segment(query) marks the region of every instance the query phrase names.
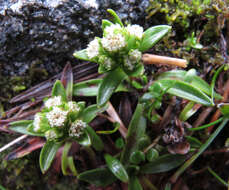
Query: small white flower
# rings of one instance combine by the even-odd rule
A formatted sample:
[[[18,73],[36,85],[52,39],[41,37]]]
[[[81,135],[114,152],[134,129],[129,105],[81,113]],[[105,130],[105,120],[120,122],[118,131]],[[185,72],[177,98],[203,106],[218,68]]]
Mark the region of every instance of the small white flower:
[[[49,98],[45,103],[45,107],[49,108],[61,105],[62,103],[61,96],[56,96]]]
[[[77,121],[73,122],[69,130],[69,136],[74,137],[80,137],[83,133],[83,131],[86,127],[87,126],[86,123],[81,120],[75,120]]]
[[[40,114],[38,112],[36,115],[35,113],[33,124],[35,133],[36,132],[40,129],[40,126],[42,118]]]
[[[140,39],[142,38],[143,34],[143,28],[141,26],[137,25],[128,25],[126,28],[130,35],[133,35]]]
[[[76,104],[76,102],[71,101],[69,102],[68,103],[69,111],[72,112],[79,112],[80,111],[80,107]]]
[[[116,34],[113,33],[106,35],[102,40],[101,42],[103,47],[104,48],[108,51],[110,52],[114,52],[121,49],[122,48],[126,46],[126,43],[125,38],[122,34],[118,33]]]
[[[129,53],[129,59],[132,61],[139,62],[141,60],[142,54],[139,50],[135,49],[136,50],[131,50]]]
[[[63,126],[67,118],[68,111],[64,111],[61,109],[57,107],[53,107],[53,110],[52,110],[46,114],[46,116],[52,128],[53,127],[58,127]]]
[[[98,39],[95,38],[94,40],[89,43],[87,48],[86,51],[89,58],[91,59],[99,55],[99,49],[100,47]]]

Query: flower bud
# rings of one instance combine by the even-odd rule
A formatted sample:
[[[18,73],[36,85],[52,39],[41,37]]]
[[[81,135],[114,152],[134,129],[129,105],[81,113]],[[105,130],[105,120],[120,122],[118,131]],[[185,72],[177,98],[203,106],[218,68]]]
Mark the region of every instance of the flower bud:
[[[77,120],[71,124],[69,131],[69,136],[71,137],[75,137],[79,138],[83,133],[84,129],[86,128],[87,124],[81,120]]]

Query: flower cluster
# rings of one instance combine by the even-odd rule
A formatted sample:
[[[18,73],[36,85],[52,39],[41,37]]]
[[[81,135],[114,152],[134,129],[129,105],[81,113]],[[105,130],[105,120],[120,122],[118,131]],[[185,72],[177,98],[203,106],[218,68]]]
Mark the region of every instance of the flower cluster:
[[[83,133],[86,126],[86,123],[78,119],[76,119],[82,109],[82,107],[79,103],[72,101],[67,102],[62,100],[61,96],[54,96],[45,101],[44,106],[44,107],[41,112],[37,113],[34,117],[33,126],[33,131],[36,132],[40,133],[44,133],[47,140],[56,140],[60,139],[65,136],[75,137],[79,138]]]
[[[116,67],[119,66],[123,67],[123,69],[129,71],[133,71],[140,62],[142,54],[138,49],[138,47],[143,36],[143,28],[138,25],[128,25],[127,27],[123,27],[118,24],[110,24],[104,28],[103,33],[103,37],[99,38],[97,37],[89,43],[86,52],[87,57],[92,61],[99,63],[102,69],[99,69],[100,72],[105,72],[111,70]]]

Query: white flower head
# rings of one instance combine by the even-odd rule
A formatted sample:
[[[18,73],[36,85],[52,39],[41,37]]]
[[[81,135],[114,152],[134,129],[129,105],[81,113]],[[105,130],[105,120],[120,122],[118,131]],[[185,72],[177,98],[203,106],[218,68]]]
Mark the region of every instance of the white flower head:
[[[64,111],[60,108],[57,107],[53,107],[53,110],[52,110],[46,114],[46,116],[52,128],[53,127],[59,127],[63,126],[67,118],[68,111]]]
[[[69,101],[67,105],[68,105],[70,113],[71,112],[79,112],[80,111],[80,107],[75,103],[77,102]]]
[[[98,39],[95,38],[94,40],[89,43],[87,48],[86,51],[89,58],[91,59],[99,55],[99,51],[100,45]]]
[[[136,36],[137,38],[141,39],[143,35],[143,31],[144,31],[142,27],[138,25],[134,24],[136,25],[128,25],[126,28],[129,34],[132,35]]]
[[[33,123],[34,129],[35,132],[39,131],[41,127],[42,115],[41,117],[40,113],[36,113],[38,114],[35,114]]]
[[[77,121],[73,122],[69,130],[69,136],[73,137],[77,137],[78,138],[82,135],[85,128],[86,128],[87,124],[81,120],[75,120]]]
[[[110,52],[115,52],[121,49],[126,46],[126,41],[124,36],[120,33],[114,34],[115,33],[107,35],[102,39],[102,41],[101,42],[104,49],[105,49]]]
[[[135,49],[136,50],[130,50],[129,53],[129,59],[132,61],[139,62],[141,60],[142,54],[139,50]]]
[[[45,103],[45,107],[49,108],[61,105],[62,103],[61,96],[56,96],[49,98]]]

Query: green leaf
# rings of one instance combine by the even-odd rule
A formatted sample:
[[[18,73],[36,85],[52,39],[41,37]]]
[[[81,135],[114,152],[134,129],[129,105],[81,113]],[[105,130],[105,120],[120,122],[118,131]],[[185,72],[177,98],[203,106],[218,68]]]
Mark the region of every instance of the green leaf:
[[[225,117],[229,117],[229,103],[222,103],[217,106],[217,108],[218,106],[221,112]]]
[[[167,89],[167,93],[192,101],[198,103],[208,106],[213,106],[214,104],[209,97],[197,88],[194,87],[188,83],[182,81],[171,79],[164,79],[156,81],[161,84],[161,86],[165,89]]]
[[[129,163],[130,156],[133,152],[138,150],[139,141],[141,138],[145,133],[146,124],[146,120],[143,116],[143,108],[142,104],[138,104],[134,114],[128,128],[128,132],[126,140],[126,144],[124,148],[123,152],[121,156],[121,162],[125,165]]]
[[[35,132],[34,129],[33,123],[29,125],[26,129],[28,133],[27,132],[28,135],[37,136],[41,136],[41,137],[45,136],[45,132]]]
[[[102,22],[102,30],[104,30],[107,26],[111,26],[113,23],[106,19],[103,19]]]
[[[71,174],[67,171],[68,167],[72,172],[74,176],[77,176],[77,172],[74,164],[73,158],[72,156],[68,156],[68,153],[71,147],[72,143],[70,142],[66,142],[64,146],[63,153],[62,151],[61,164],[61,168],[64,175],[68,175]]]
[[[105,160],[108,167],[115,176],[123,182],[128,182],[129,178],[127,173],[125,169],[119,160],[115,158],[108,154],[105,154]]]
[[[79,59],[87,61],[90,61],[90,59],[87,54],[86,49],[85,49],[78,51],[74,52],[73,56]]]
[[[102,83],[99,85],[99,89],[97,99],[97,105],[100,107],[104,106],[110,98],[112,94],[117,88],[119,85],[127,76],[120,67],[116,69],[111,71],[107,73],[107,74],[103,79]]]
[[[65,89],[62,83],[60,82],[62,81],[57,80],[54,85],[52,91],[52,96],[61,96],[62,100],[63,101],[67,101],[67,97]]]
[[[92,145],[97,151],[102,151],[104,147],[104,145],[100,137],[95,133],[94,129],[89,126],[86,128],[86,129],[90,137]]]
[[[71,147],[72,143],[68,142],[66,142],[64,146],[63,152],[62,153],[61,164],[61,168],[64,175],[67,175],[68,173],[67,169],[68,167],[68,153]]]
[[[132,176],[131,175],[130,180],[128,187],[128,190],[143,190],[143,189],[137,177],[136,176]]]
[[[39,133],[33,132],[27,129],[30,128],[33,126],[33,120],[21,120],[19,121],[11,122],[9,128],[11,130],[19,133],[24,134],[35,136],[44,136],[44,133]]]
[[[74,84],[73,89],[73,95],[76,96],[96,96],[98,92],[98,87],[102,80],[103,79],[91,79],[93,80],[89,80],[81,82]]]
[[[96,104],[89,106],[86,108],[84,110],[80,115],[79,117],[82,117],[84,122],[89,123],[96,117],[98,113],[100,113],[104,112],[107,108],[109,106],[105,105],[104,107],[98,108]]]
[[[116,14],[114,10],[110,9],[107,9],[107,12],[111,14],[114,18],[114,22],[119,24],[120,26],[124,27],[124,26],[118,15]]]
[[[116,178],[108,168],[95,168],[97,169],[88,170],[80,174],[79,173],[78,179],[81,180],[85,181],[91,184],[95,184],[93,185],[104,187],[111,184],[112,183],[116,180]]]
[[[192,76],[190,83],[193,86],[197,88],[202,91],[208,95],[211,95],[211,89],[210,85],[201,78],[198,76]],[[187,72],[189,71],[179,70],[173,70],[171,71],[165,72],[161,74],[158,78],[159,79],[168,79],[166,78],[181,80],[183,81],[186,76],[187,78]],[[214,97],[217,99],[222,99],[221,95],[220,95],[215,92],[214,93]]]
[[[73,90],[73,95],[76,96],[97,96],[100,83],[102,82],[102,79],[92,79],[90,80],[85,81],[75,84],[74,83]],[[123,91],[125,92],[129,90],[121,83],[118,87],[115,92],[119,92]]]
[[[164,36],[171,30],[171,26],[165,25],[157,25],[159,26],[154,26],[146,30],[143,35],[143,38],[140,45],[139,49],[142,53],[143,52],[151,48]]]
[[[53,141],[47,141],[45,145],[43,147],[40,153],[40,161],[39,159],[40,166],[42,173],[45,173],[49,168],[50,167],[53,160],[56,154],[56,153],[60,147],[61,145],[61,143],[57,143]]]
[[[185,160],[186,157],[182,155],[178,155],[168,154],[159,157],[153,161],[142,166],[141,169],[141,173],[149,174],[153,174],[157,173],[166,172],[171,170],[177,167],[182,164]]]
[[[190,136],[186,136],[187,141],[190,143],[191,148],[200,148],[200,147],[202,144],[197,138]]]
[[[91,146],[91,140],[90,136],[87,131],[88,130],[84,130],[84,133],[80,136],[81,137],[76,139],[76,140],[80,145],[85,146]]]
[[[198,109],[194,109],[194,107],[195,103],[193,102],[189,102],[184,108],[181,113],[180,112],[179,119],[182,121],[186,121],[188,119],[194,114],[198,111]]]

